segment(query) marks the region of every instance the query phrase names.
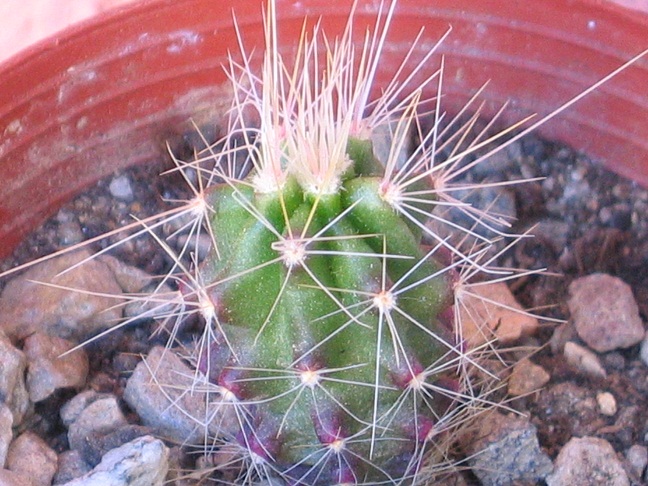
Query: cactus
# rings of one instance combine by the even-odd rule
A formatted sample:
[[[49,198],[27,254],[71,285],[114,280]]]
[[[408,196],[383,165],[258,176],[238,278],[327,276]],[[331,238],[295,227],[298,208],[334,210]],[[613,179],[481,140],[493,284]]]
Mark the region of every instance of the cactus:
[[[290,173],[280,188],[263,194],[254,185],[255,171],[244,180],[218,184],[208,190],[217,246],[201,269],[219,327],[199,369],[232,400],[244,404],[245,415],[229,433],[256,455],[273,463],[284,475],[306,483],[328,484],[387,481],[414,472],[411,460],[453,403],[452,390],[456,377],[452,368],[459,346],[443,318],[452,307],[451,271],[434,259],[440,245],[427,250],[420,247],[421,233],[385,200],[384,179],[363,167],[374,167],[369,142],[350,138],[348,152],[357,155],[344,162],[348,166],[333,191],[314,192]]]
[[[489,138],[486,129],[473,135],[480,109],[461,126],[458,117],[447,121],[441,111],[442,59],[438,70],[428,70],[437,46],[418,49],[425,54],[414,61],[414,47],[377,98],[373,83],[396,3],[380,4],[375,26],[363,38],[363,49],[356,50],[353,10],[342,36],[328,40],[319,25],[304,34],[289,64],[280,56],[274,1],[269,0],[266,15],[266,42],[260,74],[254,70],[254,56],[242,50],[242,60],[231,60],[228,70],[233,96],[226,138],[192,161],[175,161],[193,191],[193,198],[180,207],[128,226],[138,236],[150,232],[175,264],[151,295],[129,297],[146,304],[142,314],[121,324],[155,315],[170,332],[170,346],[178,343],[176,324],[191,315],[200,317],[202,335],[186,354],[194,367],[194,391],[207,391],[204,415],[193,417],[205,430],[206,452],[222,452],[235,469],[235,484],[252,484],[260,480],[294,485],[421,484],[453,459],[447,448],[456,440],[456,433],[480,408],[493,406],[494,376],[481,365],[484,358],[498,357],[489,335],[477,346],[464,338],[460,310],[466,297],[481,298],[469,289],[476,280],[506,281],[520,273],[493,265],[503,250],[492,250],[507,234],[508,221],[458,199],[458,195],[480,190],[479,185],[457,183],[455,178],[573,104],[639,58],[644,52],[548,115],[516,133],[525,120]],[[177,250],[156,235],[156,230],[171,222],[191,236]],[[446,207],[462,212],[469,223],[464,227],[443,218],[435,209]],[[213,245],[203,260],[191,242],[205,230]],[[432,120],[432,127],[426,130],[420,120]],[[436,87],[437,97],[426,98]],[[386,140],[387,150],[376,147]]]
[[[439,122],[410,154],[405,149],[413,131],[421,132],[418,115],[424,85],[442,76],[440,70],[407,94],[395,79],[375,105],[367,104],[380,50],[395,3],[386,11],[386,20],[366,43],[361,61],[354,65],[351,15],[346,32],[334,43],[323,42],[317,26],[311,40],[303,37],[294,66],[287,66],[277,52],[274,3],[268,3],[266,49],[261,77],[253,76],[248,57],[242,64],[231,63],[230,74],[235,94],[228,139],[219,153],[208,154],[218,162],[206,173],[210,181],[200,192],[202,204],[196,206],[214,242],[209,255],[183,284],[183,299],[199,309],[205,324],[205,337],[197,347],[196,370],[211,387],[218,414],[209,428],[247,455],[254,469],[292,484],[395,484],[415,482],[424,456],[444,455],[441,444],[470,408],[486,400],[469,375],[474,362],[454,326],[455,292],[463,268],[482,268],[477,262],[489,240],[466,228],[461,235],[478,237],[470,253],[425,226],[433,207],[440,203],[456,205],[475,221],[492,229],[505,222],[452,200],[448,185],[457,164],[475,145],[440,164],[434,162]],[[373,145],[376,128],[390,126],[390,151],[378,158]],[[318,42],[326,46],[324,67],[318,63]],[[415,74],[427,64],[431,52],[412,69]],[[185,166],[201,168],[203,160]],[[422,245],[424,235],[431,245]]]

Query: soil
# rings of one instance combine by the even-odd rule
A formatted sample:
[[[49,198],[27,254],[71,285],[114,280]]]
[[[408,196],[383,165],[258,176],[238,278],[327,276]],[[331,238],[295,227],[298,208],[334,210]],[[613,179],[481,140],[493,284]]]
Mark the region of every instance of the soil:
[[[532,137],[528,137],[508,148],[506,159],[483,173],[468,177],[512,179],[543,177],[542,179],[511,188],[518,216],[512,231],[521,232],[537,224],[536,238],[523,239],[502,257],[501,264],[526,269],[547,269],[545,273],[511,281],[512,290],[523,305],[555,318],[570,320],[566,300],[568,284],[576,278],[596,272],[603,272],[620,277],[631,286],[645,324],[648,315],[648,191],[607,171],[566,147]],[[606,439],[622,457],[633,444],[648,444],[648,364],[641,362],[638,345],[629,349],[598,354],[608,378],[593,378],[568,365],[562,354],[553,353],[551,343],[557,324],[544,324],[537,335],[521,344],[539,347],[531,359],[551,374],[551,380],[542,390],[509,403],[514,408],[529,415],[537,429],[541,447],[554,459],[563,445],[573,436],[591,435]],[[187,197],[178,176],[157,177],[160,167],[139,167],[109,178],[68,204],[54,217],[28,238],[3,265],[3,269],[116,228],[132,221],[132,215],[141,218],[170,206],[164,201]],[[89,347],[92,368],[89,387],[121,395],[130,369],[135,366],[124,357],[145,352],[158,338],[150,338],[153,323],[120,331]],[[112,252],[119,258],[152,274],[162,274],[171,263],[149,238],[141,238]],[[31,426],[59,452],[67,448],[65,435],[56,410],[70,395],[61,395],[37,407],[40,418]],[[614,416],[603,416],[577,404],[594,398],[600,391],[610,391],[616,399],[618,411]],[[119,176],[131,186],[133,198],[116,199],[109,187]],[[174,228],[162,228],[162,234],[172,232]],[[98,250],[103,243],[94,245]]]

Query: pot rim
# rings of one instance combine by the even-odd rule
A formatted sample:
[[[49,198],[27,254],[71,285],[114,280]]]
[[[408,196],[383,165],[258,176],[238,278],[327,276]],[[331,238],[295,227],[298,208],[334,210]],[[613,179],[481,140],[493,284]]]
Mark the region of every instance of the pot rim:
[[[21,239],[24,232],[54,212],[61,203],[86,186],[124,166],[158,157],[164,152],[164,138],[174,137],[189,117],[199,112],[209,116],[220,109],[213,89],[219,78],[219,61],[225,60],[225,49],[213,38],[228,35],[234,45],[231,12],[234,8],[245,41],[259,46],[260,2],[222,1],[216,13],[210,0],[144,0],[107,11],[72,26],[19,52],[0,66],[4,94],[0,93],[0,172],[5,182],[0,189],[0,241],[6,253]],[[510,108],[504,123],[535,112],[544,115],[648,46],[648,12],[639,12],[605,0],[546,0],[542,2],[507,2],[504,9],[501,0],[439,0],[429,4],[414,0],[400,0],[391,34],[395,46],[404,47],[417,31],[410,26],[423,20],[433,39],[441,35],[449,23],[455,23],[448,44],[441,51],[447,55],[444,103],[458,106],[488,79],[486,117],[510,99]],[[644,58],[591,96],[542,128],[541,135],[560,140],[601,160],[617,172],[648,186],[648,100],[641,87],[648,86],[648,59]],[[325,28],[344,26],[349,2],[277,0],[283,34],[298,32],[304,14],[313,19],[323,11]],[[103,71],[120,74],[122,83],[104,84],[114,91],[110,95],[96,96]],[[191,14],[203,28],[197,41],[183,37]],[[375,2],[366,1],[358,10],[359,18],[369,24],[375,12]],[[177,67],[149,77],[142,74],[147,61],[155,66],[167,68],[167,63],[178,62]],[[118,127],[107,115],[113,115],[133,123]],[[171,49],[182,50],[187,59],[180,62]],[[163,83],[179,94],[172,96],[160,89]],[[173,28],[163,17],[174,11]],[[136,84],[130,91],[122,88],[130,81]],[[41,130],[34,136],[27,133],[34,126]],[[137,28],[147,28],[138,38]],[[156,97],[144,93],[155,90]]]

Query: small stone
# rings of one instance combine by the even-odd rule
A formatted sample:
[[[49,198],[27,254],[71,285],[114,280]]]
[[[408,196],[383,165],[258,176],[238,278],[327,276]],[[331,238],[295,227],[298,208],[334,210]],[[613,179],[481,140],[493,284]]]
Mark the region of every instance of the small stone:
[[[32,267],[18,277],[8,282],[0,296],[0,326],[12,340],[21,340],[36,332],[41,332],[78,342],[82,341],[109,327],[120,319],[121,311],[116,305],[122,292],[109,267],[98,259],[90,259],[72,270],[62,273],[83,260],[91,258],[91,253],[85,249],[50,259]],[[65,288],[58,288],[43,283],[55,284]],[[115,298],[105,296],[114,294]],[[75,292],[69,289],[80,289]]]
[[[125,175],[121,175],[112,179],[109,185],[109,190],[112,196],[117,199],[125,201],[131,201],[134,196],[129,177]]]
[[[82,242],[84,239],[84,234],[82,229],[80,225],[77,221],[69,221],[63,223],[59,225],[58,231],[58,235],[59,241],[62,246],[70,246]]]
[[[607,374],[596,354],[584,347],[570,341],[565,344],[564,349],[564,355],[568,363],[576,369],[586,375],[599,378],[606,378]]]
[[[161,325],[166,325],[171,331],[171,327],[178,324],[178,319],[168,319],[169,315],[177,316],[178,292],[173,290],[167,285],[152,284],[141,289],[141,293],[147,296],[148,298],[133,300],[124,307],[124,316],[128,319],[158,318]]]
[[[508,382],[508,390],[510,395],[515,396],[523,396],[538,390],[550,381],[550,375],[540,366],[533,363],[528,359],[523,359],[514,366]]]
[[[139,268],[126,264],[120,260],[110,255],[102,254],[97,259],[109,267],[116,281],[123,291],[127,293],[137,293],[152,283],[153,277]]]
[[[554,355],[563,354],[565,344],[570,341],[578,338],[572,322],[567,321],[557,326],[553,332],[549,342],[551,350]]]
[[[627,475],[612,446],[603,439],[592,437],[574,438],[565,444],[555,460],[553,473],[548,476],[546,480],[548,486],[585,485],[630,486],[630,482]]]
[[[568,304],[577,333],[589,347],[599,352],[605,352],[621,348],[626,348],[641,342],[645,335],[645,331],[639,314],[639,310],[630,286],[618,278],[606,274],[596,273],[573,281],[569,287],[569,294]]]
[[[93,390],[85,390],[71,398],[68,402],[63,405],[60,412],[61,419],[64,425],[69,428],[70,426],[90,404],[102,398],[110,396],[106,394],[100,394]]]
[[[617,411],[617,405],[615,397],[611,393],[607,392],[602,392],[597,394],[597,401],[600,412],[604,415],[609,416],[614,416]]]
[[[498,412],[493,412],[479,419],[476,428],[459,439],[468,456],[472,472],[480,479],[482,486],[497,486],[507,484],[518,484],[535,483],[545,478],[552,471],[552,462],[545,452],[539,447],[536,428],[524,417],[504,415]]]
[[[51,486],[53,478],[57,470],[58,462],[57,455],[54,450],[49,447],[45,441],[33,432],[27,431],[16,438],[11,444],[7,457],[7,468],[14,472],[30,479],[32,486]]]
[[[34,333],[26,339],[23,350],[28,360],[27,387],[31,401],[37,403],[51,396],[59,388],[80,388],[85,384],[89,369],[88,357],[84,349],[79,349],[63,356],[68,351],[74,347],[74,343],[54,336],[50,336],[42,333]]]
[[[66,486],[162,486],[168,471],[168,449],[161,440],[149,436],[145,436],[125,444],[105,454],[99,464],[91,471],[80,477],[64,484]]]
[[[181,443],[200,444],[204,442],[205,432],[204,427],[200,425],[208,415],[205,410],[205,396],[194,383],[194,372],[171,350],[158,346],[153,348],[146,359],[138,364],[127,384],[124,394],[124,399],[139,416],[145,425],[152,428],[156,435]],[[237,420],[236,416],[226,418],[213,418],[212,423],[234,424]],[[234,413],[233,407],[220,407],[222,413]],[[213,404],[218,408],[218,403]]]
[[[143,299],[130,299],[123,308],[124,317],[130,320],[136,319],[162,317],[176,311],[178,292],[174,292],[169,285],[159,283],[148,273],[136,267],[126,264],[120,260],[109,255],[100,255],[97,259],[108,266],[112,272],[116,281],[121,288],[123,292],[130,294],[141,294]]]
[[[506,284],[502,282],[483,284],[470,287],[470,294],[466,292],[457,297],[460,301],[460,317],[464,337],[471,347],[475,347],[496,339],[502,344],[509,344],[518,340],[523,336],[534,335],[539,325],[538,320],[524,312],[523,308],[517,301]]]
[[[636,405],[626,405],[619,410],[613,427],[617,430],[614,434],[615,444],[619,444],[620,447],[629,448],[635,441],[635,430],[642,421],[644,422],[644,429],[648,422],[646,422],[646,415],[643,410],[643,407]]]
[[[58,455],[58,469],[53,480],[53,484],[57,485],[65,483],[80,477],[89,472],[92,468],[83,458],[82,454],[78,451],[74,450],[67,450]]]
[[[640,479],[643,475],[648,465],[648,447],[639,444],[635,444],[626,451],[626,459],[629,469],[629,470],[634,477]]]
[[[24,353],[15,347],[4,333],[0,329],[0,400],[10,409],[13,416],[13,426],[16,427],[22,423],[22,421],[30,407],[29,399],[24,379],[26,369],[27,361]]]
[[[11,411],[4,403],[0,403],[0,469],[4,468],[6,461],[8,450],[13,437],[12,424],[13,426],[13,416]]]
[[[622,372],[626,367],[626,360],[623,355],[619,352],[609,352],[601,356],[602,362],[605,368],[611,370]]]
[[[68,440],[70,448],[81,451],[86,461],[90,461],[85,452],[91,452],[88,442],[93,440],[96,434],[102,435],[116,430],[128,424],[114,396],[106,396],[90,403],[79,415],[70,426],[68,432]]]
[[[150,429],[146,427],[138,425],[133,425],[129,424],[104,434],[97,432],[91,432],[91,440],[87,440],[87,447],[83,452],[84,459],[90,464],[98,464],[107,452],[135,439],[150,434]]]

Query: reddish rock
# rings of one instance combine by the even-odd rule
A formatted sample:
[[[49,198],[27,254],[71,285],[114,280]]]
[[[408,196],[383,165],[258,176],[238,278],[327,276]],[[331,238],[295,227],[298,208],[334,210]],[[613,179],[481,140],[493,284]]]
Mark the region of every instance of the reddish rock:
[[[569,287],[570,296],[568,302],[569,307],[576,330],[580,338],[591,348],[599,352],[605,352],[617,349],[630,347],[642,341],[645,331],[639,315],[639,310],[630,287],[620,279],[606,274],[596,273],[573,281]]]

